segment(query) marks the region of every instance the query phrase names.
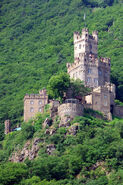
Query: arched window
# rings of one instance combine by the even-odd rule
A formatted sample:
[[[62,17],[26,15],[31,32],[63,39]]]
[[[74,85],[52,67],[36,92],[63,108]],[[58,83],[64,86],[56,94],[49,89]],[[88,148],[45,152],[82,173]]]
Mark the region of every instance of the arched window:
[[[32,106],[30,109],[30,112],[34,112],[34,108]]]
[[[42,100],[39,100],[38,104],[41,105],[42,104]]]
[[[91,74],[92,73],[92,69],[88,68],[88,74]]]
[[[91,81],[91,77],[88,77],[87,79],[87,83],[90,83]]]
[[[94,78],[94,82],[97,86],[98,84],[98,79],[96,78]]]
[[[99,68],[99,74],[101,77],[102,73],[102,72]]]
[[[33,105],[34,103],[33,99],[32,101],[31,99],[30,104]]]
[[[40,112],[42,112],[42,108],[40,106],[39,111]]]

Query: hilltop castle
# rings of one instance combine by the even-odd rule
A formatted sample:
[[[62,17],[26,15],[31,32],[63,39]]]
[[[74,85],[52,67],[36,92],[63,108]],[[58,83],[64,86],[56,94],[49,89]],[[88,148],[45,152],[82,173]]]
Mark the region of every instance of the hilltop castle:
[[[74,33],[74,63],[67,63],[67,69],[68,73],[70,76],[70,78],[82,80],[86,86],[92,89],[91,94],[85,97],[85,104],[84,106],[101,112],[108,118],[106,119],[111,119],[111,112],[113,111],[115,95],[115,85],[110,83],[110,58],[98,58],[98,48],[97,50],[98,42],[98,33],[97,31],[93,31],[92,35],[89,35],[88,30],[87,28],[83,28],[81,34],[77,32]]]
[[[68,115],[72,117],[83,114],[83,108],[90,108],[102,112],[107,119],[110,120],[112,119],[112,114],[110,113],[114,113],[116,116],[123,117],[123,107],[116,106],[114,102],[115,96],[115,85],[110,83],[110,68],[111,70],[110,62],[110,58],[98,58],[98,48],[97,50],[98,42],[98,33],[97,31],[93,31],[92,35],[89,35],[88,29],[84,28],[83,30],[82,28],[82,33],[76,32],[74,34],[74,63],[67,63],[67,71],[71,78],[76,79],[74,80],[79,79],[84,82],[85,86],[91,88],[91,93],[87,96],[84,97],[84,102],[80,103],[79,101],[73,99],[69,100],[67,100],[61,105],[60,106],[57,102],[57,107],[53,102],[53,106],[56,106],[58,109],[58,114],[61,118],[62,117],[67,114]],[[41,112],[41,114],[44,110],[44,106],[48,103],[48,96],[45,89],[44,89],[40,91],[39,90],[39,94],[34,94],[30,95],[26,94],[24,98],[24,121],[27,121],[32,118],[37,114],[35,113]]]

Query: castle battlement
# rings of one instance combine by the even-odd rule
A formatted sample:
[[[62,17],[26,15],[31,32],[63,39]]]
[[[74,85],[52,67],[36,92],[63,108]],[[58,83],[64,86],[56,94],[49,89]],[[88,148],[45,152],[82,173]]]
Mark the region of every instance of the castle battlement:
[[[111,83],[106,82],[105,84],[93,89],[93,92],[97,92],[100,93],[104,91],[105,92],[109,92],[114,94],[115,97],[115,85]]]
[[[98,40],[98,32],[97,31],[93,31],[92,34],[93,35],[89,35],[88,29],[87,28],[83,28],[85,29],[82,29],[81,35],[80,32],[76,31],[78,32],[74,32],[74,43],[77,42],[82,41],[84,41],[89,42],[87,41],[91,42],[92,41],[96,41],[97,44]]]
[[[110,65],[110,58],[105,58],[107,57],[103,58],[105,57],[100,57],[100,62]]]
[[[99,63],[98,58],[90,57],[92,58],[84,57],[87,55],[82,54],[80,57],[76,58],[75,57],[74,63],[68,63],[66,64],[68,73],[69,73],[73,70],[75,70],[75,69],[80,67],[81,65],[85,66],[94,67],[98,67],[99,65]]]
[[[74,118],[76,116],[81,116],[83,115],[83,111],[84,107],[83,105],[79,103],[79,101],[75,99],[67,99],[65,103],[61,104],[58,108],[58,115],[62,118],[66,116],[71,116],[69,117]]]
[[[41,95],[45,95],[43,96],[47,95],[47,92],[45,88],[41,90],[39,90],[39,94]]]
[[[39,99],[45,97],[46,97],[46,96],[38,94],[26,94],[24,98],[24,102],[26,99]]]
[[[24,101],[28,99],[39,99],[43,98],[48,99],[48,95],[47,94],[46,89],[43,89],[39,91],[39,94],[26,94],[24,97]]]

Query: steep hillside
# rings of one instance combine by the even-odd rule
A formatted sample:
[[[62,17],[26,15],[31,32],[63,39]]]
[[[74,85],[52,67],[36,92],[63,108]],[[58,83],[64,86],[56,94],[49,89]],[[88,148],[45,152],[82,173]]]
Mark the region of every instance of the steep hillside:
[[[90,31],[95,30],[99,30],[99,55],[111,57],[112,73],[112,82],[117,85],[117,98],[123,101],[123,66],[121,57],[123,58],[121,49],[122,43],[123,26],[121,24],[123,7],[121,6],[122,1],[116,1],[110,0],[106,1],[102,0],[64,0],[60,1],[50,0],[39,0],[35,1],[31,0],[27,1],[23,0],[2,0],[0,4],[1,9],[0,14],[0,77],[0,122],[2,123],[7,118],[11,119],[13,123],[21,121],[23,113],[23,98],[26,93],[35,93],[41,88],[47,85],[48,79],[55,73],[62,70],[66,71],[65,63],[73,60],[73,32],[77,30],[80,31],[85,25],[83,18],[84,12],[86,12],[86,25]]]
[[[123,156],[123,120],[116,119],[111,122],[106,122],[103,118],[102,115],[97,112],[88,110],[84,113],[84,116],[76,117],[71,122],[67,116],[64,120],[64,123],[60,121],[60,117],[57,115],[54,117],[49,117],[50,112],[48,108],[43,115],[37,115],[36,119],[27,123],[22,125],[22,130],[13,132],[7,134],[2,142],[0,142],[0,181],[1,185],[17,184],[24,185],[77,185],[81,184],[82,185],[118,185],[122,184],[123,178],[122,160]],[[94,116],[99,117],[103,119],[94,118]]]

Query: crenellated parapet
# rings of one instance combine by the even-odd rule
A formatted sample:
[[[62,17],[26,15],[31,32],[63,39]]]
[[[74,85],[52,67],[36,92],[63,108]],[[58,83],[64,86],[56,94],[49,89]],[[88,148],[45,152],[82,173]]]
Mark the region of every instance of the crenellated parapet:
[[[98,58],[95,58],[94,55],[89,54],[91,55],[81,54],[80,57],[76,58],[75,57],[74,63],[68,63],[66,64],[67,70],[68,74],[69,73],[74,70],[80,67],[81,65],[91,67],[98,67],[99,66],[99,62]]]
[[[24,100],[29,99],[38,99],[42,97],[42,95],[36,94],[26,94],[24,98]]]
[[[46,89],[42,89],[44,90],[40,90],[39,93],[40,94],[26,94],[24,97],[24,101],[28,99],[39,99],[43,98],[48,99],[48,95],[47,94]]]
[[[66,116],[71,116],[69,117],[74,118],[76,116],[82,116],[83,114],[83,110],[84,108],[82,104],[80,104],[78,100],[74,99],[67,99],[65,103],[61,104],[58,108],[58,115],[59,115],[61,119]]]
[[[74,32],[74,43],[78,42],[79,41],[89,41],[89,39],[95,41],[97,44],[98,40],[98,31],[93,31],[91,36],[90,34],[89,36],[89,33],[87,28],[83,28],[81,33],[77,31],[78,32]]]
[[[100,57],[100,62],[105,63],[103,64],[108,64],[110,67],[110,62],[111,62],[110,58],[105,58],[107,57],[103,58],[105,57]]]

